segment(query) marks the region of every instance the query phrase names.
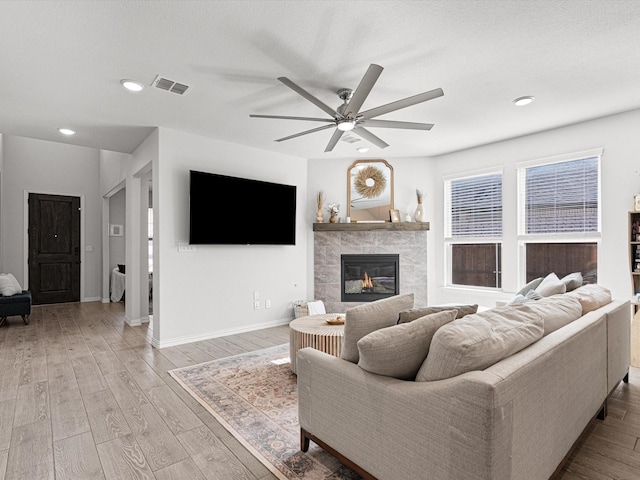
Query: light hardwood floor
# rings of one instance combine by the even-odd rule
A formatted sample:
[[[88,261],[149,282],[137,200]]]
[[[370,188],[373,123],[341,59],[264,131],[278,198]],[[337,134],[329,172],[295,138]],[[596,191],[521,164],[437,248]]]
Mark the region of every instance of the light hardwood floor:
[[[11,317],[0,329],[0,480],[75,479],[157,479],[274,480],[274,476],[243,447],[201,406],[170,377],[168,370],[289,342],[288,327],[282,326],[158,350],[149,346],[146,326],[130,327],[124,323],[123,304],[96,303],[34,307],[30,325],[25,326],[20,317]],[[578,447],[554,480],[595,479],[640,479],[640,370],[631,368],[630,383],[618,386],[609,404],[609,414],[605,421],[593,420]]]

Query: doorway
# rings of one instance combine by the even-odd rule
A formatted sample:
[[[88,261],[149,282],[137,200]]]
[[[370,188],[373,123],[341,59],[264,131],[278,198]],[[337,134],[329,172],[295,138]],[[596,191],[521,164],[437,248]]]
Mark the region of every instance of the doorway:
[[[29,193],[28,202],[28,249],[29,287],[34,305],[70,302],[78,302],[80,298],[80,198],[71,196]]]

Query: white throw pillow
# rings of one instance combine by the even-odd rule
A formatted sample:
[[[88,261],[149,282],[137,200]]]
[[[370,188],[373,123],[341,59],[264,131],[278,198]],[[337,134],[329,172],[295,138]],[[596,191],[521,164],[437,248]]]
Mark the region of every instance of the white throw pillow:
[[[4,296],[9,296],[17,294],[22,292],[20,285],[12,274],[0,274],[0,293]]]
[[[545,277],[535,290],[537,292],[543,297],[549,297],[549,296],[566,292],[566,286],[557,276],[553,271]]]

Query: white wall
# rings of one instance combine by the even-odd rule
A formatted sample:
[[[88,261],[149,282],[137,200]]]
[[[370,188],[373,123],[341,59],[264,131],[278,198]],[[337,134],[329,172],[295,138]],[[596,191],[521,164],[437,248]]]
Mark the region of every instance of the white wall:
[[[126,199],[125,190],[121,189],[109,198],[109,224],[125,225],[125,201]],[[109,272],[119,264],[125,264],[125,237],[124,236],[109,236],[108,240],[109,256]]]
[[[0,273],[4,272],[3,265],[3,248],[4,242],[3,233],[5,230],[3,223],[3,186],[4,178],[3,174],[4,166],[4,156],[3,139],[3,135],[4,134],[0,133]]]
[[[81,250],[82,272],[81,301],[98,300],[101,295],[102,252],[101,208],[99,196],[99,151],[95,149],[8,135],[4,135],[4,161],[2,203],[3,226],[2,247],[2,263],[5,270],[14,274],[21,284],[25,286],[26,266],[25,250],[26,240],[25,209],[25,191],[32,192],[78,196],[84,199],[81,228],[81,236],[84,240]],[[92,251],[86,251],[86,246],[91,247]]]
[[[305,297],[307,292],[307,234],[311,224],[306,220],[307,170],[306,160],[161,128],[158,169],[154,164],[153,177],[154,235],[154,344],[163,346],[285,323],[293,318],[292,301]],[[189,241],[188,201],[190,169],[288,184],[297,186],[298,204],[296,246],[228,246],[198,245],[195,252],[178,252],[178,243]],[[230,192],[228,204],[212,206],[211,222],[219,222],[221,228],[227,228],[230,215],[248,223],[256,216],[278,215],[278,206],[265,202],[248,213],[234,209],[234,198],[244,192]],[[253,291],[260,292],[261,309],[253,310]],[[264,309],[265,299],[271,300],[271,309]],[[160,311],[156,310],[155,298],[160,298]],[[156,332],[156,323],[159,319],[160,334]]]
[[[632,292],[629,268],[628,225],[628,211],[632,208],[634,195],[640,191],[638,156],[640,149],[640,136],[636,133],[640,122],[640,110],[621,114],[484,146],[434,158],[433,186],[435,202],[431,204],[430,217],[436,219],[431,225],[434,251],[431,259],[429,272],[430,300],[434,303],[457,302],[474,302],[487,306],[495,306],[495,300],[511,298],[522,284],[524,274],[518,267],[518,246],[516,218],[517,199],[516,194],[516,163],[578,152],[602,147],[601,173],[602,237],[598,252],[598,283],[610,289],[616,298],[631,298]],[[493,167],[504,167],[503,188],[503,293],[474,291],[469,289],[443,288],[444,270],[444,230],[443,177]]]

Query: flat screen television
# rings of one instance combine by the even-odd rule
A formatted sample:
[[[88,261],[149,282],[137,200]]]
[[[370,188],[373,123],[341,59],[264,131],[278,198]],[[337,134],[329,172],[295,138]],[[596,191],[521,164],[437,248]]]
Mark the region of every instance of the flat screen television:
[[[190,227],[189,240],[190,244],[262,245],[295,245],[296,221],[296,186],[190,170],[189,222]]]

